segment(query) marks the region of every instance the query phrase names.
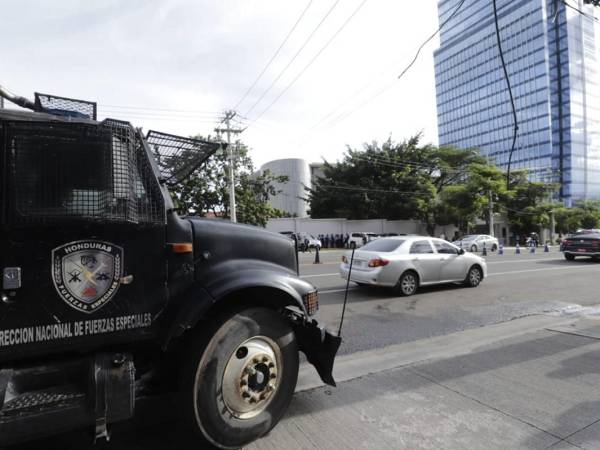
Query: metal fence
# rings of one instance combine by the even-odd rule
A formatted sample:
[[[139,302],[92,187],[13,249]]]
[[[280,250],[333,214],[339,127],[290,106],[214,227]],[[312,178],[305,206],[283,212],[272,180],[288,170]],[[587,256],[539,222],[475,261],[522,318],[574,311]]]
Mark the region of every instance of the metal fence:
[[[8,181],[5,194],[8,208],[5,219],[15,224],[32,224],[72,220],[87,220],[142,224],[160,224],[165,222],[165,213],[159,186],[150,166],[139,138],[129,123],[112,120],[106,120],[100,124],[11,121],[0,122],[3,133],[4,179]]]

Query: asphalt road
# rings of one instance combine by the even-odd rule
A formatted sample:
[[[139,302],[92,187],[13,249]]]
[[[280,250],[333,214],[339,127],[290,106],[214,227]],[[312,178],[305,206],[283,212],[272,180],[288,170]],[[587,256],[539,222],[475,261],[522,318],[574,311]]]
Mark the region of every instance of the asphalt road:
[[[598,285],[600,270],[600,264],[585,258],[567,261],[555,247],[548,254],[539,248],[535,254],[525,253],[515,254],[514,250],[507,250],[504,255],[489,254],[486,258],[488,266],[488,276],[478,288],[467,288],[456,285],[445,285],[423,288],[411,297],[397,297],[388,289],[357,286],[351,282],[342,333],[344,341],[339,353],[345,354],[396,344],[511,320],[528,315],[583,307],[600,303]],[[319,290],[320,310],[318,318],[334,330],[338,327],[344,298],[345,282],[337,272],[343,250],[325,250],[320,253],[322,264],[313,264],[315,253],[300,254],[301,276],[315,285]]]
[[[554,248],[550,253],[514,254],[514,250],[509,250],[503,255],[489,255],[487,259],[489,276],[476,288],[448,285],[424,288],[411,297],[397,297],[389,290],[355,286],[351,282],[343,330],[343,343],[339,353],[348,354],[363,350],[378,349],[393,345],[508,321],[525,316],[549,312],[575,312],[600,304],[598,293],[600,264],[587,259],[569,262]],[[156,432],[123,424],[116,427],[113,442],[90,446],[88,437],[76,432],[24,446],[26,450],[37,448],[74,450],[86,449],[107,450],[135,449],[154,450],[168,448],[195,448],[173,444],[178,435],[177,428],[172,425],[156,427]],[[321,264],[313,264],[315,253],[299,254],[301,276],[319,288],[320,309],[318,319],[337,331],[344,298],[345,282],[337,272],[343,250],[326,250],[321,252]],[[144,411],[148,416],[155,412]]]

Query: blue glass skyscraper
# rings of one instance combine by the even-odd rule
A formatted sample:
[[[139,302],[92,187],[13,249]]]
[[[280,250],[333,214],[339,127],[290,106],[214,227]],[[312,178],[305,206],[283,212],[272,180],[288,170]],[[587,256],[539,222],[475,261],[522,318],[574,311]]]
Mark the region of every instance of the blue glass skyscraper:
[[[566,0],[570,8],[561,0],[497,0],[501,39],[516,106],[519,129],[511,169],[527,168],[532,179],[561,183],[560,197],[568,204],[581,199],[600,199],[600,24],[592,18],[597,9],[578,0]],[[513,120],[509,94],[502,70],[496,38],[492,0],[465,0],[458,13],[445,25],[440,34],[440,48],[434,53],[435,66],[439,143],[464,148],[477,148],[492,161],[506,171],[512,139]],[[443,23],[457,7],[461,0],[440,0],[438,4],[439,22]]]

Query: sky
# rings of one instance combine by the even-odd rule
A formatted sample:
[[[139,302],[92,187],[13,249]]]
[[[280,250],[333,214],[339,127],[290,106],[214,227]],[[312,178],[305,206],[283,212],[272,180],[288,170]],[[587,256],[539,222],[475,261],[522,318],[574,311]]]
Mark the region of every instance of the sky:
[[[32,97],[34,91],[98,102],[99,118],[110,117],[129,120],[136,126],[182,135],[213,135],[226,109],[238,111],[232,125],[246,129],[237,137],[250,146],[255,166],[279,158],[303,158],[312,162],[339,160],[348,146],[358,149],[366,142],[404,139],[421,132],[424,142],[437,143],[437,134],[433,53],[440,43],[436,36],[423,50],[415,64],[400,81],[397,77],[412,59],[419,45],[437,29],[437,0],[166,0],[2,0],[0,28],[0,84],[17,94]],[[287,39],[271,63],[267,65],[288,35]]]

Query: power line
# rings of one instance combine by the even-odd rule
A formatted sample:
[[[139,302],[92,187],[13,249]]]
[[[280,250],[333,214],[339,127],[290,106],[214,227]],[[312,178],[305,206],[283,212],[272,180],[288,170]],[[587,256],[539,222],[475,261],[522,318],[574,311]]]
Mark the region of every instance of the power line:
[[[583,16],[593,21],[599,22],[599,19],[591,15],[572,5],[567,2],[567,0],[562,0],[562,3],[569,8],[577,12]]]
[[[299,49],[288,63],[268,87],[255,102],[245,113],[246,116],[254,109],[273,87],[277,82],[284,74],[291,65],[311,40],[315,34],[338,4],[340,0],[336,0],[334,4],[330,8],[317,25],[312,31]]]
[[[284,89],[254,120],[257,120],[261,117],[278,101],[305,72],[316,60],[322,53],[341,32],[345,28],[355,15],[356,15],[366,2],[368,0],[363,0],[358,6],[326,43],[314,56],[308,63],[297,75]]]
[[[456,174],[465,174],[469,173],[467,169],[463,169],[441,168],[433,164],[425,164],[416,162],[408,161],[395,162],[390,160],[364,155],[356,155],[355,153],[354,157],[364,162],[373,162],[371,163],[390,167],[407,168],[414,170],[423,169],[438,170],[441,172],[449,174],[453,173]]]
[[[247,90],[242,97],[236,104],[233,109],[237,109],[242,102],[246,99],[249,94],[256,85],[279,54],[282,49],[287,42],[290,37],[293,33],[313,2],[313,0],[310,0],[298,18],[295,23],[282,42],[279,47],[265,66],[252,84]]]
[[[391,193],[403,195],[413,195],[411,196],[420,195],[425,195],[432,193],[428,191],[407,191],[391,190],[371,188],[365,188],[357,186],[343,185],[345,186],[337,185],[327,185],[325,189],[351,190],[352,191],[363,192],[386,193]]]
[[[498,48],[504,75],[509,93],[514,123],[512,143],[508,159],[506,179],[507,189],[508,191],[510,188],[510,173],[512,157],[515,147],[518,129],[518,124],[515,105],[511,86],[502,48],[501,41],[498,17],[496,0],[493,0],[493,7],[495,28],[497,40],[497,46]]]
[[[366,99],[354,108],[348,111],[340,113],[332,119],[328,121],[330,128],[345,120],[355,112],[374,100],[392,88],[395,84],[415,63],[422,49],[429,42],[438,34],[441,30],[459,11],[466,0],[461,0],[460,2],[448,18],[443,22],[440,25],[435,32],[420,45],[413,59],[397,78],[371,96]],[[332,113],[330,113],[315,125],[310,130],[317,128]]]
[[[420,53],[424,46],[432,40],[441,30],[458,12],[466,0],[461,0],[455,9],[451,14],[445,21],[441,23],[437,30],[428,38],[424,41],[418,49],[412,61],[408,65],[400,74],[397,79],[401,79],[404,74],[413,66],[417,59]]]
[[[357,98],[361,94],[374,84],[376,79],[382,76],[392,68],[398,64],[398,61],[394,61],[376,75],[371,77],[371,79],[353,92],[350,96],[346,97],[343,101],[339,103],[311,127],[308,131],[304,133],[304,137],[308,134],[313,130],[317,128],[328,119],[334,115],[339,110],[351,101]],[[400,61],[402,61],[407,58],[403,57]],[[341,111],[340,114],[344,114]]]

